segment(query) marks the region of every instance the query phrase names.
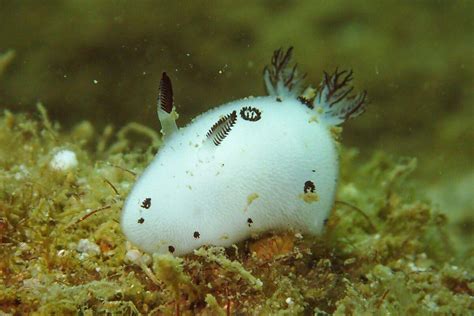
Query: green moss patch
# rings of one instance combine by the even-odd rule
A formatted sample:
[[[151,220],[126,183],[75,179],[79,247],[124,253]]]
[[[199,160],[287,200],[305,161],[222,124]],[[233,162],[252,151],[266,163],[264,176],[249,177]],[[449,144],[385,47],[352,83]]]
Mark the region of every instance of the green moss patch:
[[[421,197],[424,189],[409,175],[416,167],[415,159],[393,159],[379,152],[366,162],[359,162],[356,150],[342,150],[342,175],[336,204],[323,237],[296,236],[292,252],[263,259],[249,251],[250,240],[230,248],[206,247],[185,258],[140,254],[127,243],[120,229],[119,221],[122,204],[136,177],[151,160],[161,142],[157,133],[134,122],[116,131],[111,125],[98,132],[89,122],[81,122],[65,133],[56,123],[50,121],[44,108],[40,104],[36,115],[16,114],[5,111],[0,118],[0,310],[6,313],[75,314],[113,313],[135,315],[141,314],[224,315],[228,313],[296,315],[309,314],[465,314],[474,309],[472,265],[472,248],[460,247],[452,240],[446,217]],[[53,170],[50,165],[51,157],[59,149],[68,149],[76,154],[79,166],[67,171]]]

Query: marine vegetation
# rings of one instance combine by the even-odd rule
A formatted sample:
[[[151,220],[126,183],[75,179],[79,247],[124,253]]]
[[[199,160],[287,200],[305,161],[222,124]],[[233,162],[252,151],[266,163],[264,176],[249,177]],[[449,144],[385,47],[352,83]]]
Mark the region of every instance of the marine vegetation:
[[[87,120],[67,129],[50,120],[43,105],[39,103],[35,114],[3,112],[0,118],[0,311],[13,314],[81,314],[114,313],[131,315],[150,314],[178,315],[275,314],[283,315],[368,314],[463,314],[474,309],[473,255],[472,246],[461,254],[450,236],[446,218],[438,209],[420,197],[423,189],[410,175],[416,167],[416,159],[391,157],[379,151],[366,161],[359,158],[357,150],[341,147],[341,178],[334,208],[323,236],[313,237],[290,233],[267,234],[256,239],[250,239],[228,248],[203,247],[182,258],[165,255],[146,255],[130,246],[121,232],[119,218],[124,199],[138,175],[152,159],[162,141],[156,132],[136,123],[131,123],[117,130],[112,125],[98,131]],[[52,162],[63,151],[69,152],[66,162],[71,162],[71,152],[77,161],[58,168]]]

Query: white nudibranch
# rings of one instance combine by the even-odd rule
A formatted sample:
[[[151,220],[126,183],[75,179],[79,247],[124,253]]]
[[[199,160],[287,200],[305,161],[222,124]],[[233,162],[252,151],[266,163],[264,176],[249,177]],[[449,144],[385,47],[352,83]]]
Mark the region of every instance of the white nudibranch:
[[[157,155],[139,178],[126,200],[121,217],[121,225],[124,233],[131,242],[146,252],[185,255],[203,245],[229,246],[246,238],[268,231],[290,230],[303,233],[321,234],[334,202],[338,176],[338,155],[331,129],[348,119],[359,115],[364,111],[366,92],[351,96],[352,71],[336,71],[332,74],[325,73],[319,89],[303,88],[303,76],[299,75],[295,66],[290,67],[292,47],[285,52],[280,49],[274,52],[270,65],[264,68],[264,81],[269,96],[244,98],[216,107],[200,115],[184,128],[178,128],[175,122],[177,115],[173,107],[173,96],[171,82],[165,72],[162,76],[158,104],[158,115],[161,123],[164,142]]]

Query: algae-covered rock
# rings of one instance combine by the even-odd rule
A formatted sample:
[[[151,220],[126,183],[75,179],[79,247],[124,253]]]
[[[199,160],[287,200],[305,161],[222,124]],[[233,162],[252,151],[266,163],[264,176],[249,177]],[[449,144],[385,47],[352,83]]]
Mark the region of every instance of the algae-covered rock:
[[[397,159],[380,152],[362,164],[355,150],[342,149],[342,173],[337,200],[325,234],[317,238],[289,232],[269,234],[257,240],[249,240],[229,248],[205,247],[183,258],[144,255],[126,244],[118,223],[123,200],[138,174],[151,159],[160,141],[155,132],[136,124],[128,125],[115,133],[97,131],[84,121],[67,132],[49,120],[46,110],[40,106],[39,112],[32,115],[4,112],[0,118],[0,277],[0,310],[5,313],[65,314],[72,313],[181,314],[185,315],[266,314],[290,315],[301,314],[465,314],[474,309],[472,246],[459,247],[459,239],[453,239],[449,221],[430,202],[420,198],[423,188],[411,174],[416,167],[414,159]],[[58,147],[73,151],[77,158],[77,167],[59,172],[49,167]]]

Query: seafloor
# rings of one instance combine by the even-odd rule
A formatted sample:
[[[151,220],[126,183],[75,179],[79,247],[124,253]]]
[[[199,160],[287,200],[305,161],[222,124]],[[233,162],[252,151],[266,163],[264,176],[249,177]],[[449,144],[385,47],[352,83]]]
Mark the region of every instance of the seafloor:
[[[274,315],[466,315],[474,312],[474,167],[473,90],[474,66],[472,41],[474,2],[470,1],[302,1],[218,2],[188,1],[184,2],[80,1],[0,2],[0,314],[62,314],[243,315],[247,314]],[[336,203],[324,236],[312,237],[291,233],[270,234],[226,249],[209,247],[183,258],[142,255],[126,243],[119,224],[121,206],[134,181],[159,148],[160,139],[154,105],[161,71],[167,70],[173,80],[180,127],[193,116],[214,105],[242,97],[263,94],[261,71],[276,47],[295,45],[295,57],[310,82],[319,83],[322,71],[339,66],[353,67],[358,91],[367,88],[371,102],[365,115],[346,124],[341,141],[341,176]],[[61,149],[75,151],[79,165],[65,172],[51,168],[51,158]]]
[[[204,248],[181,260],[170,256],[142,256],[127,245],[119,225],[120,207],[137,174],[147,165],[159,144],[158,133],[139,125],[128,125],[113,133],[111,129],[98,131],[87,121],[79,123],[68,132],[63,131],[50,121],[42,105],[38,105],[38,112],[31,115],[4,112],[0,119],[0,157],[2,172],[0,176],[1,247],[0,268],[0,308],[7,313],[65,314],[78,312],[82,314],[119,313],[185,314],[277,314],[330,313],[341,314],[460,314],[473,309],[472,246],[462,246],[452,237],[446,216],[430,202],[419,198],[417,193],[423,189],[411,175],[417,164],[416,159],[397,159],[379,151],[363,163],[354,149],[342,149],[342,177],[337,199],[355,206],[337,203],[329,222],[326,233],[319,238],[302,237],[298,234],[277,234],[247,241],[229,249]],[[52,155],[65,148],[75,151],[79,163],[76,169],[62,171],[51,168]],[[151,145],[141,148],[133,145],[132,139],[141,139]]]

